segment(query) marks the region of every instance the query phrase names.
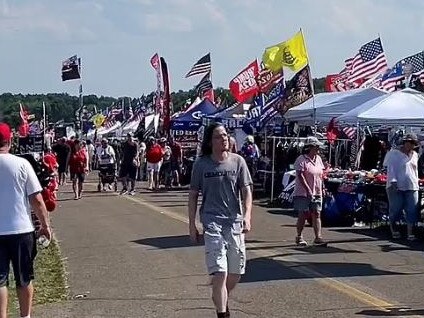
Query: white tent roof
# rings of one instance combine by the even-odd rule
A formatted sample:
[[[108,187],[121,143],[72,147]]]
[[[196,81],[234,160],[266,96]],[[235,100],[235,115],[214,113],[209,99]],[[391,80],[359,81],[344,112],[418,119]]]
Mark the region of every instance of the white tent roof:
[[[357,122],[362,123],[387,124],[416,125],[416,124],[420,125],[424,124],[424,94],[415,90],[407,88],[401,91],[397,91],[387,95],[382,98],[377,98],[374,100],[368,102],[339,117],[338,120],[342,122],[353,123]]]
[[[314,99],[310,99],[304,103],[289,110],[284,116],[285,119],[292,121],[296,121],[301,124],[314,124],[313,120],[314,116],[314,106],[315,108],[317,122],[328,123],[333,117],[337,117],[342,115],[362,104],[368,101],[387,94],[387,92],[374,88],[367,88],[365,89],[358,89],[342,92],[322,93],[315,95]]]

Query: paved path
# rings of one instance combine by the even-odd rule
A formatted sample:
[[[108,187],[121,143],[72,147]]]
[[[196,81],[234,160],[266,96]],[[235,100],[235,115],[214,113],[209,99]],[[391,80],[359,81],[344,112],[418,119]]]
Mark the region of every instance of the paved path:
[[[135,196],[119,196],[114,193],[96,193],[94,184],[88,184],[84,200],[74,201],[68,187],[61,195],[60,209],[52,216],[55,232],[60,242],[69,273],[69,282],[72,299],[64,303],[37,307],[35,317],[124,317],[128,318],[137,317],[182,317],[186,318],[215,317],[210,297],[210,288],[204,266],[202,246],[191,246],[187,236],[187,191],[177,191],[153,193],[143,190]],[[248,259],[247,273],[229,302],[233,317],[404,317],[424,317],[424,273],[423,242],[408,246],[405,242],[395,243],[385,240],[385,234],[365,229],[326,229],[325,236],[332,241],[328,248],[296,248],[293,243],[295,217],[289,212],[256,206],[254,210],[254,229],[248,237]],[[305,233],[307,238],[312,238],[312,229],[308,228]]]

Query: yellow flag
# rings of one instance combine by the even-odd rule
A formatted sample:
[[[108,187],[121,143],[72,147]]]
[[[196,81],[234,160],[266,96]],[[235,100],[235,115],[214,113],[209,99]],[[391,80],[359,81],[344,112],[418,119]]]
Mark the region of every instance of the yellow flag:
[[[106,118],[107,117],[101,114],[96,114],[93,118],[92,120],[96,128],[100,128],[103,124]]]
[[[266,48],[262,58],[264,64],[266,68],[274,72],[278,72],[282,70],[283,66],[289,67],[292,71],[296,72],[303,68],[308,62],[308,57],[303,37],[303,33],[300,31],[294,36],[288,40],[271,47]]]

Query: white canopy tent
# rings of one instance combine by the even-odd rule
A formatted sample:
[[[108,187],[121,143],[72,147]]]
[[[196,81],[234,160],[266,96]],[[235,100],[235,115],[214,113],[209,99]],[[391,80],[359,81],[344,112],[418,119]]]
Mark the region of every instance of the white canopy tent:
[[[121,122],[117,121],[115,124],[109,127],[102,127],[97,130],[97,136],[99,137],[110,133],[115,131],[116,130],[121,127]],[[95,133],[95,130],[90,130],[87,134],[87,138],[91,138],[94,137]]]
[[[408,88],[401,91],[397,91],[382,97],[367,102],[362,105],[337,118],[339,122],[354,124],[358,123],[363,124],[381,124],[404,125],[424,125],[424,94],[412,89]]]
[[[343,92],[321,93],[315,95],[314,99],[310,99],[304,103],[289,110],[284,116],[285,119],[291,121],[296,121],[300,124],[309,125],[314,125],[314,108],[315,110],[315,117],[317,122],[328,123],[332,118],[341,116],[349,111],[366,102],[387,94],[387,92],[374,88],[367,88],[363,89],[356,89]]]

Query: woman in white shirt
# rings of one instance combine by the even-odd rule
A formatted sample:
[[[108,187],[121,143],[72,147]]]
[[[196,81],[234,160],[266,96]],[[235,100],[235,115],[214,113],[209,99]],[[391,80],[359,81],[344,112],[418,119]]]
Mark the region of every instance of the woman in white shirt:
[[[400,239],[400,234],[396,227],[396,224],[400,219],[404,209],[406,216],[408,240],[412,241],[416,239],[413,233],[413,228],[418,219],[418,192],[419,188],[418,169],[418,155],[414,150],[418,144],[418,140],[416,134],[406,134],[402,141],[404,142],[399,149],[393,149],[387,154],[383,165],[387,167],[387,184],[386,188],[389,204],[389,216],[391,233],[394,239]]]

